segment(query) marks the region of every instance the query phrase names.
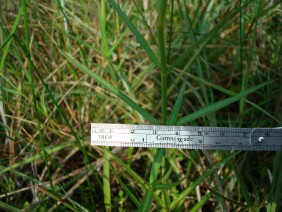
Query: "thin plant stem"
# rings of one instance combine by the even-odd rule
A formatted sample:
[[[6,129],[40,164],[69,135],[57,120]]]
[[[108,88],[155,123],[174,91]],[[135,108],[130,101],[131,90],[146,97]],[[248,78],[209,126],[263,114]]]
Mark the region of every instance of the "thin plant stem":
[[[166,124],[167,114],[167,77],[168,73],[166,64],[165,49],[164,27],[165,18],[165,14],[167,3],[167,1],[166,0],[164,1],[160,1],[159,3],[159,7],[158,20],[157,27],[158,41],[160,54],[161,72],[161,86],[162,106],[162,124],[164,125]]]
[[[167,118],[167,79],[168,75],[166,58],[165,45],[164,29],[165,19],[166,9],[167,5],[167,1],[165,0],[163,1],[159,1],[158,9],[159,9],[158,13],[157,26],[157,30],[159,49],[160,53],[161,73],[161,86],[162,106],[162,124],[166,126]],[[166,210],[168,211],[169,209],[169,199],[168,194],[166,190],[165,189],[162,193],[163,199],[165,203]],[[162,162],[162,169],[164,169],[165,165],[165,160],[163,164]],[[158,149],[157,154],[161,151],[163,151]],[[165,155],[164,153],[163,156]]]

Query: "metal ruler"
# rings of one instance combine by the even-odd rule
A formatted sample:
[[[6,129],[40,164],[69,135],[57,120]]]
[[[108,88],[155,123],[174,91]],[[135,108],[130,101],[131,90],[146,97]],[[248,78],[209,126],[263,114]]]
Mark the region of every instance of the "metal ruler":
[[[282,151],[282,128],[238,128],[216,127],[179,126],[147,125],[115,124],[107,124],[91,123],[91,145],[104,146],[136,147],[165,148],[192,149],[226,150],[236,150],[259,151]]]

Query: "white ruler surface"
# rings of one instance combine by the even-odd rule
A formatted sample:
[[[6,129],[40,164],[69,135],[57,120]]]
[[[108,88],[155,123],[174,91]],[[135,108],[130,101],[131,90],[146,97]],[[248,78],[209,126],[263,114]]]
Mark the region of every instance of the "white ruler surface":
[[[228,150],[262,151],[282,151],[282,128],[238,128],[216,127],[179,126],[147,125],[116,124],[92,123],[91,126],[91,145],[104,146],[135,147],[166,148],[191,149]]]

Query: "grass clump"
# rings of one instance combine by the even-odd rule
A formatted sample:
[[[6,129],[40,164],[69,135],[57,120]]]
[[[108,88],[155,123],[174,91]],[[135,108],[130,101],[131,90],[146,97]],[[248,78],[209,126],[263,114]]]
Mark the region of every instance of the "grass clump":
[[[120,1],[111,0],[87,1],[60,0],[51,2],[45,1],[24,0],[20,1],[4,1],[0,6],[0,142],[0,208],[7,211],[27,210],[121,211],[136,210],[144,211],[173,210],[214,210],[231,211],[236,210],[273,211],[281,209],[281,168],[282,160],[280,152],[246,152],[117,148],[94,147],[89,145],[90,122],[237,127],[281,127],[281,49],[282,45],[281,30],[281,1],[151,1]]]

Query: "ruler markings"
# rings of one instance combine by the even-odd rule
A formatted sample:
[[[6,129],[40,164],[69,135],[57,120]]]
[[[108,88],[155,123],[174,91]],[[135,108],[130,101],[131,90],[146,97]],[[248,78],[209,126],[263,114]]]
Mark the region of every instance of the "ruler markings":
[[[141,147],[164,148],[195,149],[229,150],[267,151],[282,151],[282,128],[238,128],[216,127],[165,126],[163,125],[140,125],[118,124],[101,124],[93,123],[91,126],[91,145],[110,146]]]

